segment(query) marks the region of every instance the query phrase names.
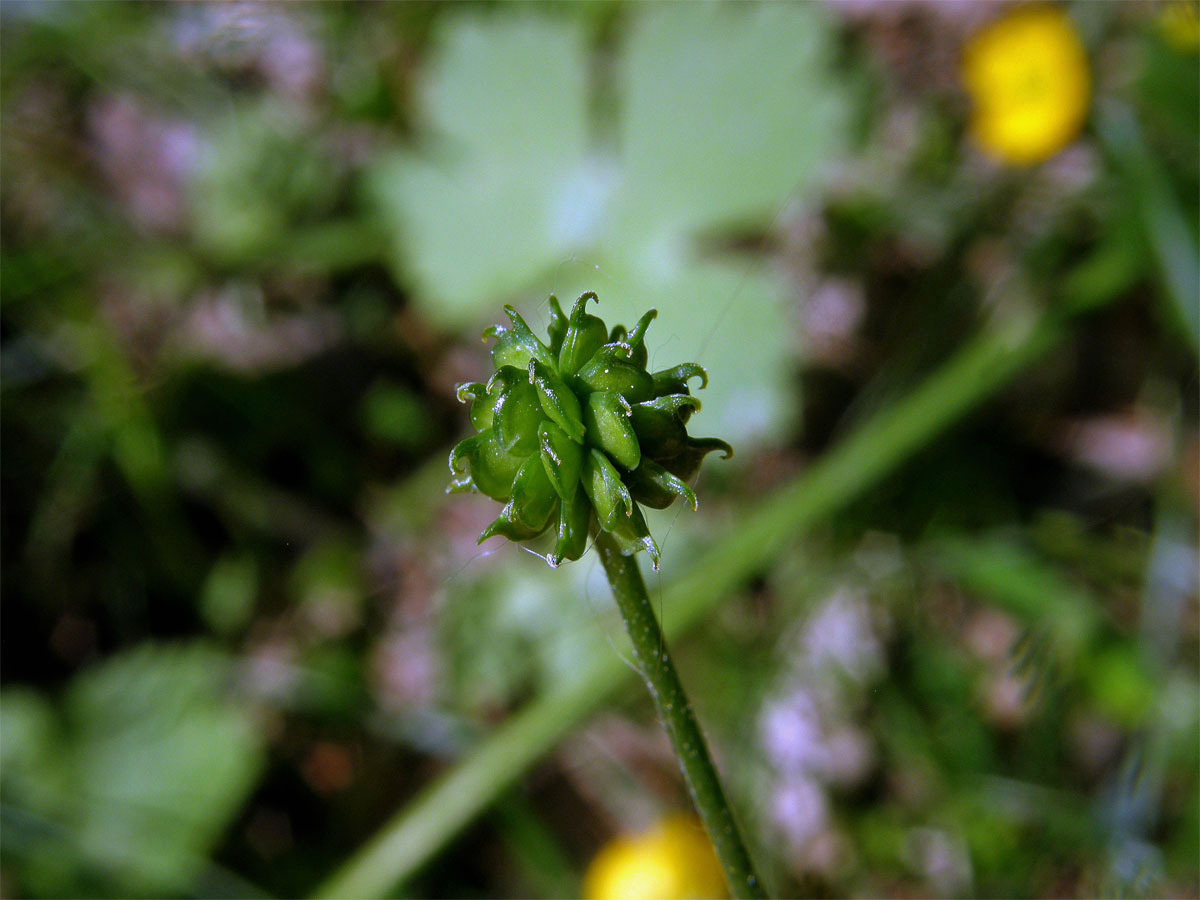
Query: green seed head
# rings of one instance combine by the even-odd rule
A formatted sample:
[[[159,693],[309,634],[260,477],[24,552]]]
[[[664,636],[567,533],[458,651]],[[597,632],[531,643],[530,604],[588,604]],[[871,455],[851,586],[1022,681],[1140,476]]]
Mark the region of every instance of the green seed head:
[[[630,331],[618,324],[610,331],[602,320],[586,312],[587,301],[598,299],[590,292],[580,295],[568,317],[551,295],[550,344],[541,343],[513,307],[504,308],[512,326],[490,326],[483,335],[497,339],[492,354],[496,371],[486,385],[475,383],[458,386],[459,400],[470,405],[470,418],[478,433],[459,443],[450,454],[451,492],[477,490],[505,504],[499,516],[481,535],[480,542],[497,534],[523,542],[553,529],[558,538],[546,558],[551,566],[582,557],[593,528],[611,533],[628,554],[646,549],[657,569],[660,550],[649,532],[639,504],[663,509],[680,496],[695,510],[698,500],[686,480],[692,478],[706,454],[719,448],[726,459],[733,454],[729,444],[714,438],[696,439],[687,435],[686,424],[701,403],[689,394],[688,381],[696,376],[707,385],[707,372],[695,362],[652,373],[646,370],[645,334],[657,312],[649,310]]]

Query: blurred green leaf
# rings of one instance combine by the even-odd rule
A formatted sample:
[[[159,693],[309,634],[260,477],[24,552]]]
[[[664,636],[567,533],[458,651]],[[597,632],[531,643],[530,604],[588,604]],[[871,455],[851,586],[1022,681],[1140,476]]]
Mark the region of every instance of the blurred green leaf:
[[[628,35],[617,56],[619,98],[614,153],[587,150],[586,50],[578,27],[558,20],[461,17],[445,21],[441,44],[427,66],[423,91],[430,133],[423,158],[406,150],[376,168],[370,186],[394,237],[396,269],[412,278],[427,314],[448,327],[466,324],[513,292],[543,287],[569,297],[586,290],[598,290],[608,319],[633,323],[649,304],[659,307],[662,326],[647,342],[662,347],[661,365],[700,357],[714,377],[705,399],[712,433],[733,433],[744,441],[783,431],[794,406],[784,280],[761,272],[756,259],[708,259],[697,241],[717,229],[763,228],[789,200],[797,200],[817,184],[824,165],[844,143],[846,93],[827,73],[833,46],[829,26],[816,7],[777,5],[756,7],[647,7],[632,14]]]
[[[83,889],[78,880],[88,868],[106,872],[127,891],[138,895],[184,892],[206,865],[207,856],[256,780],[261,762],[260,742],[250,713],[225,695],[230,669],[226,656],[204,645],[157,646],[147,644],[82,673],[71,683],[58,710],[52,711],[23,695],[5,694],[3,706],[3,782],[5,802],[42,817],[67,837],[65,841],[34,838],[16,863],[17,878],[30,892],[53,896],[75,896]]]
[[[231,634],[245,626],[253,616],[258,588],[258,573],[255,558],[247,554],[222,556],[210,569],[200,597],[200,611],[209,627],[219,634]]]
[[[1167,303],[1167,319],[1181,331],[1184,341],[1193,353],[1200,354],[1200,243],[1193,215],[1191,222],[1175,195],[1167,172],[1146,143],[1140,124],[1129,110],[1114,104],[1097,117],[1097,128],[1106,148],[1125,177],[1158,272]]]
[[[417,393],[406,387],[385,382],[378,382],[369,389],[362,401],[362,416],[367,432],[406,451],[413,452],[418,451],[427,445],[433,437],[432,417],[428,408]]]
[[[33,806],[45,808],[60,804],[65,800],[69,789],[63,777],[65,764],[61,758],[62,736],[59,723],[50,704],[35,692],[18,688],[5,690],[0,708],[0,768],[6,803],[11,801],[10,790],[16,786],[19,798]],[[5,834],[6,844],[11,835]]]
[[[1086,648],[1098,629],[1099,619],[1095,604],[1083,589],[1069,580],[1054,567],[1006,536],[994,535],[972,539],[962,536],[949,536],[935,540],[930,547],[932,561],[937,568],[969,589],[979,592],[1016,616],[1026,626],[1044,628],[1053,637],[1056,651],[1066,660],[1075,660]]]
[[[291,593],[297,608],[315,632],[326,637],[335,637],[345,634],[359,623],[366,591],[363,582],[361,550],[351,542],[341,538],[335,538],[314,544],[298,562],[292,572]]]
[[[561,843],[561,837],[550,830],[519,794],[512,792],[498,803],[495,815],[508,850],[524,882],[534,889],[539,897],[572,897],[580,895],[579,878],[570,859]]]
[[[567,22],[526,16],[481,18],[468,15],[443,21],[436,49],[427,65],[420,93],[429,145],[420,152],[404,151],[377,164],[369,185],[394,240],[393,262],[405,280],[413,280],[428,316],[442,325],[461,325],[495,298],[519,289],[572,246],[572,235],[561,227],[559,214],[570,214],[574,206],[570,192],[578,182],[587,180],[584,164],[586,133],[586,60],[581,29]]]
[[[789,341],[786,309],[781,298],[786,287],[776,273],[736,259],[701,259],[695,250],[665,234],[659,236],[660,255],[652,260],[649,254],[606,263],[597,279],[595,267],[565,266],[557,273],[553,287],[569,297],[600,285],[600,301],[605,321],[630,325],[650,306],[660,311],[646,338],[650,371],[685,362],[699,362],[709,371],[709,386],[694,392],[704,405],[689,427],[698,436],[722,436],[729,440],[738,454],[747,451],[754,442],[786,433],[798,411],[798,390],[792,378],[797,348]]]
[[[1135,646],[1124,643],[1114,645],[1097,654],[1085,671],[1092,701],[1097,708],[1123,727],[1134,728],[1142,726],[1155,712],[1155,699],[1159,691],[1140,660]]]
[[[337,196],[338,174],[329,156],[313,141],[307,124],[298,113],[281,103],[268,101],[236,110],[214,124],[208,136],[191,187],[196,243],[222,264],[247,264],[270,254],[286,253],[286,242],[293,227],[314,221],[329,212]]]
[[[1138,87],[1144,104],[1144,111],[1151,123],[1170,135],[1170,152],[1178,155],[1191,171],[1193,179],[1200,176],[1195,167],[1200,149],[1195,139],[1200,130],[1200,53],[1172,46],[1164,39],[1161,26],[1144,36],[1140,46],[1141,64]],[[1188,5],[1188,0],[1181,0],[1176,6],[1182,9]],[[1192,1],[1192,16],[1197,15]]]
[[[812,5],[767,4],[754,6],[665,4],[646,7],[633,25],[619,67],[623,101],[620,113],[619,148],[624,169],[616,202],[622,253],[647,247],[641,236],[670,232],[688,234],[699,228],[761,226],[777,213],[784,202],[815,186],[826,162],[841,149],[846,122],[846,93],[826,75],[833,45],[823,11]]]
[[[589,584],[590,566],[570,567],[556,573],[531,556],[495,571],[451,595],[440,619],[442,639],[456,686],[450,693],[469,715],[512,704],[531,689],[544,690],[572,676],[594,637],[598,608],[610,609],[610,601],[602,592],[603,584]],[[623,636],[617,629],[613,640],[623,646]],[[591,604],[578,599],[593,596]],[[564,577],[573,584],[564,585]]]

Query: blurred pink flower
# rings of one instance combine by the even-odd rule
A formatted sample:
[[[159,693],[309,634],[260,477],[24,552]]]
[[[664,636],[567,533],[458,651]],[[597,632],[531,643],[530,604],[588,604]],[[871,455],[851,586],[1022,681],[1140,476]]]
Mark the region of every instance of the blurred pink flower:
[[[1080,463],[1116,479],[1144,483],[1154,480],[1169,463],[1172,451],[1172,436],[1168,425],[1162,418],[1146,408],[1135,407],[1122,413],[1081,419],[1067,424],[1060,431],[1056,442],[1061,451]]]
[[[825,829],[829,821],[828,801],[825,792],[816,781],[806,778],[797,778],[784,781],[775,792],[771,808],[772,821],[778,826],[790,847],[794,850],[801,849]]]
[[[198,139],[195,127],[191,123],[153,115],[131,96],[107,96],[93,103],[88,109],[88,128],[94,162],[135,224],[145,229],[178,232],[186,225],[187,209],[186,187],[198,154]]]
[[[436,698],[441,665],[435,648],[435,638],[431,628],[418,626],[393,633],[385,638],[376,646],[371,658],[372,689],[376,700],[384,710],[392,713],[409,712],[431,706]]]
[[[842,589],[829,598],[808,621],[805,628],[802,645],[809,666],[819,668],[834,666],[857,681],[863,681],[883,667],[883,649],[874,632],[865,598],[847,589]]]
[[[175,336],[175,349],[185,355],[208,359],[240,372],[255,373],[291,367],[334,345],[342,336],[342,322],[334,310],[320,309],[304,314],[265,314],[258,287],[240,290],[235,286],[223,291],[203,294],[195,300]]]
[[[857,333],[866,313],[866,305],[862,285],[854,279],[832,278],[823,282],[807,300],[802,309],[802,325],[805,341],[805,350],[810,359],[829,365],[843,365],[855,355]]]
[[[781,773],[802,773],[825,768],[828,758],[828,750],[825,744],[818,706],[809,692],[797,690],[785,698],[768,704],[760,719],[760,736],[768,759]]]

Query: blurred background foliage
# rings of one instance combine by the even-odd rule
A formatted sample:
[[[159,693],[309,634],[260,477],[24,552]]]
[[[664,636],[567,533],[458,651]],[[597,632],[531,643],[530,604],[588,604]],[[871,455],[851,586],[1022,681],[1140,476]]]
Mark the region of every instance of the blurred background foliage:
[[[597,290],[605,319],[631,321],[655,305],[650,361],[701,360],[709,369],[702,430],[734,442],[737,458],[705,469],[701,515],[651,518],[666,557],[656,591],[722,540],[756,504],[907,392],[972,335],[1072,303],[1095,309],[1055,351],[741,585],[679,647],[680,662],[769,882],[785,895],[1196,896],[1198,872],[1197,351],[1198,39],[1196,3],[1081,3],[1052,8],[1087,71],[1079,120],[1032,165],[979,137],[988,97],[969,94],[960,64],[965,48],[1015,8],[988,2],[689,5],[165,4],[10,2],[0,7],[3,654],[0,658],[0,892],[7,896],[295,896],[309,892],[423,787],[495,734],[514,711],[624,647],[593,558],[554,572],[513,546],[474,547],[493,505],[477,497],[444,497],[446,451],[467,426],[453,388],[488,369],[478,335],[508,301],[544,327],[547,295]],[[688,808],[668,746],[641,691],[629,689],[578,728],[395,890],[406,896],[571,896],[598,848]],[[1020,77],[1030,58],[1001,52],[998,73]]]

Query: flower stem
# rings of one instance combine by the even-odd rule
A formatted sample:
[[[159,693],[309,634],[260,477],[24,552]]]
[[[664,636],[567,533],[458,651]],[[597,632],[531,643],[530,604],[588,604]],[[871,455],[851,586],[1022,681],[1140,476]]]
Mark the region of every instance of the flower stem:
[[[1073,318],[1124,295],[1087,271],[1108,264],[1098,252],[1067,276],[1061,304],[1022,332],[989,327],[973,338],[908,395],[876,414],[817,462],[740,516],[740,527],[709,547],[701,560],[667,587],[666,601],[673,608],[669,631],[678,636],[699,625],[743,580],[763,570],[803,534],[897,470],[906,461],[1067,338]],[[514,714],[456,767],[428,785],[319,885],[315,895],[322,898],[387,897],[418,871],[569,731],[603,706],[624,683],[629,671],[603,641],[581,656],[577,676],[564,680]],[[426,481],[441,486],[443,465],[438,459]],[[413,498],[428,496],[436,488],[412,486]],[[419,510],[433,504],[414,500],[408,505]]]
[[[733,896],[737,898],[762,898],[766,896],[741,837],[711,759],[704,739],[669,654],[635,557],[623,555],[609,534],[600,532],[595,544],[632,643],[638,668],[645,679],[667,731],[695,803],[720,861]]]

